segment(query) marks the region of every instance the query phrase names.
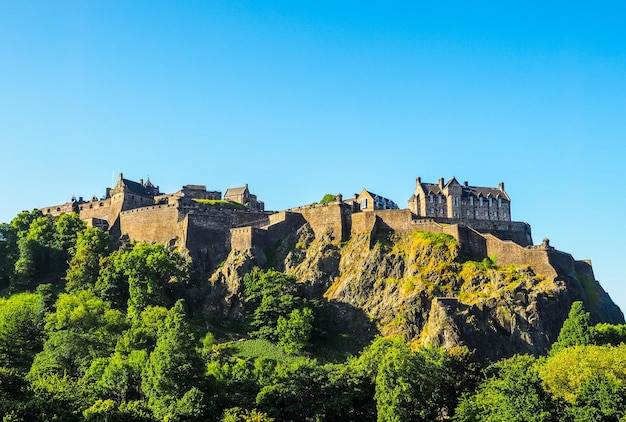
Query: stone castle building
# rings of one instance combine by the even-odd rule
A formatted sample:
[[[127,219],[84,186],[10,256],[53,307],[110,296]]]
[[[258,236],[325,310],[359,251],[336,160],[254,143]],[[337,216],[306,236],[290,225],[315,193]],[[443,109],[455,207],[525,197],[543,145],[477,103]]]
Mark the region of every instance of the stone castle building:
[[[510,199],[502,183],[496,188],[470,186],[466,183],[460,184],[454,177],[445,184],[441,178],[438,184],[424,183],[418,177],[414,193],[409,200],[409,209],[400,209],[392,200],[364,189],[360,194],[345,200],[338,194],[334,202],[299,207],[277,212],[265,211],[264,203],[249,191],[248,186],[228,189],[223,201],[221,192],[207,190],[205,185],[186,185],[173,194],[164,194],[148,180],[130,181],[120,174],[115,187],[106,189],[106,196],[85,201],[82,197],[60,205],[41,208],[44,214],[53,215],[75,212],[89,224],[110,232],[116,239],[124,236],[137,241],[162,242],[189,254],[200,274],[216,269],[226,258],[231,250],[259,249],[270,257],[277,246],[306,223],[310,226],[316,237],[329,235],[333,243],[339,244],[349,240],[352,235],[366,233],[375,239],[374,234],[381,230],[399,233],[408,233],[416,230],[443,233],[453,236],[460,242],[467,256],[478,260],[496,255],[499,265],[518,264],[531,265],[536,272],[555,274],[559,271],[591,271],[591,266],[583,261],[574,261],[571,255],[557,251],[546,242],[538,246],[533,246],[530,227],[527,223],[511,221]],[[228,206],[228,200],[243,204],[247,208]]]
[[[478,220],[511,221],[510,206],[510,199],[504,188],[504,183],[500,183],[498,188],[469,186],[467,181],[461,185],[454,177],[444,184],[444,179],[440,178],[438,183],[422,183],[420,176],[416,180],[416,188],[414,193],[408,201],[410,210],[418,217],[447,218],[462,220]]]
[[[236,202],[245,205],[249,210],[254,211],[264,211],[264,203],[258,200],[257,196],[250,193],[248,188],[248,184],[244,184],[246,185],[242,187],[232,188],[228,188],[224,196],[224,200]]]

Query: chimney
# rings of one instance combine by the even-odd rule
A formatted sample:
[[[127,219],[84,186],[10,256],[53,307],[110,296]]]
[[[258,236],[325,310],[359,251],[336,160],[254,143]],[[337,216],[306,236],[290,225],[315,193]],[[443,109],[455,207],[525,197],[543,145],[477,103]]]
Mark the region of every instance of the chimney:
[[[143,185],[144,183],[143,182],[143,178],[140,178],[138,182],[139,184]]]
[[[421,177],[417,177],[416,180],[416,184],[419,184],[417,185],[421,184]]]
[[[439,181],[439,186],[442,190],[443,189],[444,183],[444,178],[440,178]]]
[[[468,181],[464,181],[464,183],[463,183],[465,187],[468,187]]]
[[[503,192],[504,192],[504,182],[500,182],[499,185],[499,190]]]

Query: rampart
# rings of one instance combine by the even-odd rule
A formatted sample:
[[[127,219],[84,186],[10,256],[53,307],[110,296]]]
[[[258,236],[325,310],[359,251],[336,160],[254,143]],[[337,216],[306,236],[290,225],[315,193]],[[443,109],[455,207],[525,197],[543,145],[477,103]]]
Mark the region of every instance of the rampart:
[[[139,241],[160,242],[167,244],[173,244],[183,238],[183,229],[184,225],[179,217],[179,212],[175,205],[169,204],[163,204],[133,209],[121,212],[119,218],[120,231],[122,235],[128,235],[129,238]]]
[[[486,256],[495,256],[497,264],[502,266],[511,265],[529,265],[535,273],[547,277],[556,277],[560,272],[559,267],[553,265],[555,255],[561,260],[560,253],[550,246],[544,245],[525,247],[521,246],[510,240],[502,240],[491,234],[481,234],[485,238],[486,252]],[[567,255],[572,268],[574,261],[570,254],[562,254]],[[565,259],[561,263],[566,264]]]
[[[310,225],[316,236],[320,237],[325,233],[329,232],[333,238],[333,242],[337,244],[348,239],[351,233],[352,219],[352,206],[343,203],[333,202],[335,203],[322,204],[290,209],[291,212],[300,214]]]

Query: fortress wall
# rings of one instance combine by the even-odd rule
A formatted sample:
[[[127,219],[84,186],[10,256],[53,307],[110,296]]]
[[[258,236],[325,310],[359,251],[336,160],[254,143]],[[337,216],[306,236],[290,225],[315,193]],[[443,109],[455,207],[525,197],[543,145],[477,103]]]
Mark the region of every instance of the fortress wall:
[[[71,202],[67,202],[67,203],[59,205],[50,206],[40,209],[44,215],[49,215],[54,217],[58,216],[62,214],[66,214],[73,213],[74,209],[75,203]]]
[[[112,211],[111,202],[110,198],[97,201],[91,201],[87,203],[79,205],[80,218],[84,220],[94,218],[105,220],[111,223],[112,215]]]
[[[552,265],[560,275],[565,275],[574,276],[576,272],[575,265],[575,261],[571,254],[570,254],[553,249],[555,248],[550,248],[548,251],[549,260]]]
[[[592,266],[590,261],[575,261],[574,264],[576,273],[582,278],[586,278],[591,280],[595,280],[595,277]]]
[[[474,260],[479,261],[489,256],[487,246],[487,242],[485,236],[473,229],[469,228],[465,228],[463,231],[463,235],[461,239],[462,244],[465,252]]]
[[[344,204],[334,203],[331,203],[292,209],[291,211],[300,213],[311,226],[316,236],[320,237],[329,230],[333,238],[333,243],[340,243],[348,238],[350,232],[351,220],[351,211],[350,207]]]
[[[307,222],[301,214],[288,212],[283,212],[283,217],[280,219],[274,218],[275,223],[271,225],[267,228],[266,242],[268,247],[272,247],[279,242],[287,238],[290,234],[294,233]]]
[[[149,207],[139,208],[122,212],[120,214],[119,221],[121,234],[127,234],[129,238],[137,241],[158,242],[167,244],[174,239],[182,237],[182,231],[178,219],[178,211],[176,207],[171,205],[158,205]]]
[[[407,233],[416,230],[413,226],[413,215],[409,209],[404,209],[400,210],[378,210],[366,213],[374,213],[384,224],[397,233]]]
[[[532,246],[533,244],[531,233],[531,228],[529,224],[523,222],[507,221],[485,220],[463,220],[448,218],[433,218],[434,221],[443,225],[458,225],[468,227],[482,233],[490,233],[503,240],[511,240],[522,246]],[[419,217],[414,221],[420,221],[424,217]]]
[[[352,224],[351,231],[353,235],[361,233],[366,233],[371,234],[373,231],[377,220],[375,212],[360,212],[352,215]]]
[[[529,246],[533,245],[530,225],[523,222],[504,221],[500,222],[497,221],[475,220],[463,222],[468,226],[482,233],[490,233],[503,240],[510,240],[522,246]]]
[[[558,274],[549,257],[549,250],[542,247],[537,247],[531,248],[523,247],[510,240],[501,240],[490,234],[484,234],[486,242],[488,256],[495,255],[497,264],[502,266],[511,265],[528,265],[533,269],[536,274],[540,274],[547,277],[556,277]]]
[[[241,251],[250,249],[254,246],[260,246],[261,248],[265,247],[267,235],[267,231],[265,230],[252,227],[245,227],[241,228],[230,229],[230,241],[232,249]]]
[[[248,232],[236,232],[234,240],[235,246],[231,246],[231,228],[260,224],[267,224],[269,213],[224,209],[212,207],[186,207],[181,209],[181,213],[185,213],[188,221],[188,229],[185,239],[186,247],[194,261],[202,270],[207,271],[215,269],[219,264],[225,260],[232,247],[247,249],[257,242],[256,238],[263,230],[249,228]]]

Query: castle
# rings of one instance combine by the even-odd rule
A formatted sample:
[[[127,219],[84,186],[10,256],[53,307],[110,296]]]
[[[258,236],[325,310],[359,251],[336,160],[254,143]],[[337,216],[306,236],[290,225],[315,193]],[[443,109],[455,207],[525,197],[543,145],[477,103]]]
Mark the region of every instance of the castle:
[[[272,250],[291,233],[295,233],[303,224],[309,224],[316,237],[328,235],[336,245],[346,241],[355,234],[366,233],[373,239],[376,232],[383,230],[399,233],[408,233],[417,230],[449,234],[459,241],[468,256],[478,260],[495,255],[500,265],[517,264],[530,265],[535,272],[545,274],[592,274],[591,266],[585,261],[574,261],[571,255],[555,250],[546,240],[540,246],[533,246],[530,225],[511,220],[510,199],[501,182],[497,188],[471,186],[466,182],[461,185],[454,177],[446,183],[441,178],[437,184],[421,182],[421,178],[417,178],[415,191],[408,201],[409,209],[400,209],[394,201],[364,189],[361,193],[345,200],[340,193],[331,203],[303,206],[277,212],[265,211],[265,204],[249,191],[248,186],[228,189],[223,199],[220,191],[208,191],[204,185],[186,185],[173,194],[163,194],[150,180],[137,182],[126,179],[120,173],[115,187],[106,189],[106,196],[85,201],[82,197],[60,205],[41,208],[44,214],[53,215],[75,212],[90,225],[109,231],[115,237],[127,236],[132,240],[164,243],[189,254],[198,270],[202,272],[214,270],[224,260],[230,251],[257,248],[270,255]]]

